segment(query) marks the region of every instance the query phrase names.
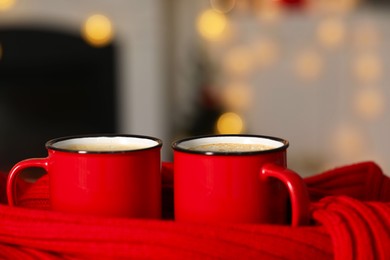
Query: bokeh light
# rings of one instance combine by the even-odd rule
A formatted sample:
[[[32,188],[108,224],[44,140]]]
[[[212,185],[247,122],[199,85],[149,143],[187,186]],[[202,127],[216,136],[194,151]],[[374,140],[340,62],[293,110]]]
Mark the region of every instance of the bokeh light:
[[[320,43],[325,47],[330,48],[334,48],[339,46],[344,42],[345,38],[345,26],[343,22],[339,19],[335,18],[329,18],[324,20],[322,20],[317,29],[317,37]]]
[[[352,11],[356,9],[356,7],[360,4],[360,0],[310,0],[309,3],[310,6],[313,10],[321,12],[332,13],[344,14]]]
[[[309,81],[318,79],[320,76],[323,70],[323,60],[320,54],[317,52],[313,50],[308,50],[301,52],[298,56],[295,62],[295,71],[298,77],[304,80],[309,80]]]
[[[109,18],[103,15],[99,14],[95,14],[87,18],[83,26],[82,31],[82,35],[85,40],[90,44],[97,47],[101,47],[107,45],[112,41],[114,33],[112,24]]]
[[[376,119],[384,113],[385,102],[383,94],[380,92],[378,88],[364,88],[357,92],[354,102],[354,106],[359,116],[365,119]]]
[[[266,67],[271,65],[275,63],[278,59],[280,54],[279,46],[276,41],[275,41],[271,39],[263,39],[256,42],[253,48],[254,55],[256,59],[257,64],[262,67]]]
[[[230,112],[226,112],[219,117],[217,121],[216,127],[219,134],[239,134],[243,132],[244,128],[244,123],[241,117],[236,113]]]
[[[364,141],[365,139],[363,134],[358,128],[351,125],[345,124],[338,127],[333,134],[331,143],[335,156],[342,158],[355,158],[360,156],[364,151],[365,145]]]
[[[353,33],[353,41],[356,48],[362,50],[371,50],[377,48],[380,44],[382,39],[381,35],[382,36],[380,31],[377,26],[370,21],[364,21],[359,23],[358,24]]]
[[[212,9],[207,9],[209,10],[206,10],[200,14],[197,20],[197,29],[199,33],[203,38],[207,40],[214,41],[223,39],[224,36],[226,31],[227,31],[228,21],[225,15]]]
[[[254,61],[252,52],[251,52],[250,48],[244,46],[241,46],[237,47],[233,47],[229,50],[227,52],[223,60],[223,67],[228,74],[238,76],[245,76],[249,74],[253,68]]]
[[[213,9],[220,12],[225,13],[227,13],[231,11],[235,6],[236,2],[236,0],[210,0],[210,4]]]
[[[260,20],[264,22],[276,22],[280,20],[282,16],[282,12],[281,5],[277,2],[279,1],[261,0],[257,0],[255,8],[256,8],[256,12]]]
[[[15,6],[16,1],[17,0],[0,0],[0,11],[5,11],[10,9]]]
[[[260,0],[256,0],[258,1],[255,1],[255,8],[257,13],[262,20],[267,21],[278,21],[281,16],[282,9],[280,4],[279,1]]]
[[[227,84],[223,90],[222,97],[222,101],[225,108],[230,111],[240,111],[247,110],[251,106],[253,93],[252,92],[250,86],[249,86],[244,82],[232,82],[229,84]]]
[[[382,62],[381,60],[376,54],[372,53],[368,53],[357,56],[353,64],[353,72],[355,77],[360,81],[366,83],[371,83],[380,80],[382,73],[383,68],[382,67]]]

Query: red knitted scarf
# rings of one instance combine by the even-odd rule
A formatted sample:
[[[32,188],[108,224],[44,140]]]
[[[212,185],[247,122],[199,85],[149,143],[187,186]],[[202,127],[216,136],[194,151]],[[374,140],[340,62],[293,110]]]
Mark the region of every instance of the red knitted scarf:
[[[171,219],[173,210],[172,197],[172,169],[170,164],[163,164],[163,205],[165,220],[140,220],[120,218],[108,218],[76,215],[50,211],[48,189],[48,177],[44,176],[33,184],[19,183],[19,207],[10,207],[5,204],[5,177],[1,174],[0,183],[0,247],[0,259],[129,259],[206,259],[210,258],[235,259],[341,259],[390,259],[390,195],[390,180],[374,162],[364,162],[331,170],[305,179],[312,201],[312,225],[303,227],[293,227],[277,225],[233,224],[200,224],[178,223]]]

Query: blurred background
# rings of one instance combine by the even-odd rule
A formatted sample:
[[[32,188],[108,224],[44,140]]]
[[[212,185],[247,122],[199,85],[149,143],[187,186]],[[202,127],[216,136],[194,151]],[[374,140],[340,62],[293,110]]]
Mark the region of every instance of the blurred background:
[[[390,6],[386,0],[146,0],[92,0],[79,1],[19,0],[0,0],[0,170],[6,171],[21,159],[46,156],[44,143],[52,138],[68,135],[95,133],[119,133],[151,135],[164,140],[163,160],[172,160],[171,142],[179,138],[196,135],[220,133],[245,133],[278,136],[290,140],[288,156],[289,167],[306,176],[339,166],[370,159],[379,164],[386,173],[390,173],[390,139],[388,135],[390,124],[390,93],[386,85],[390,80],[389,69],[390,53],[386,48],[390,42]]]

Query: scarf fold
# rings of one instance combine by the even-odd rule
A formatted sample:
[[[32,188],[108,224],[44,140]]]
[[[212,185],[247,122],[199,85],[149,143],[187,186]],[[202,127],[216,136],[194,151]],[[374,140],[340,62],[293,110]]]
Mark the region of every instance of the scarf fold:
[[[358,260],[375,259],[390,259],[390,251],[388,250],[390,245],[390,203],[376,202],[364,202],[345,196],[338,196],[336,197],[328,197],[321,200],[313,212],[313,218],[325,227],[332,238],[333,244],[333,251],[337,259],[354,259]]]
[[[10,207],[4,204],[0,205],[0,259],[126,259],[130,258],[153,259],[238,259],[325,259],[390,259],[390,254],[387,249],[390,245],[390,181],[374,162],[363,162],[330,170],[305,179],[312,202],[312,212],[313,226],[293,227],[278,225],[248,224],[195,224],[175,222],[171,217],[173,212],[172,189],[173,172],[170,164],[163,164],[163,220],[146,220],[84,216],[51,211],[48,193],[48,177],[44,176],[33,184],[19,183],[18,190],[20,207]],[[0,178],[0,201],[5,202],[5,178]]]

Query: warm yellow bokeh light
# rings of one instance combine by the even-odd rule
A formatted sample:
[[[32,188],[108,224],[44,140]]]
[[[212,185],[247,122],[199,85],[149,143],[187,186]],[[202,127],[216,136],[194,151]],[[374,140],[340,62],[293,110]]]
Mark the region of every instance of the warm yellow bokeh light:
[[[253,68],[254,58],[250,48],[243,46],[245,47],[234,47],[229,50],[225,55],[223,62],[223,67],[225,70],[227,74],[238,76],[244,76],[251,72]]]
[[[269,66],[273,64],[278,60],[279,56],[280,53],[278,44],[274,40],[268,39],[264,39],[259,41],[258,41],[253,48],[254,54],[258,64],[262,67],[264,67]]]
[[[0,11],[5,11],[10,9],[15,5],[16,1],[17,0],[0,0]]]
[[[85,22],[82,29],[82,35],[87,42],[92,45],[98,47],[104,46],[108,44],[112,41],[114,33],[112,24],[109,18],[105,16],[100,14],[96,14],[89,17]]]
[[[345,37],[345,27],[344,23],[340,20],[339,19],[331,18],[332,19],[327,19],[322,21],[319,25],[317,29],[317,36],[319,41],[323,46],[331,48],[337,47],[341,45],[344,41]]]
[[[323,70],[323,60],[319,53],[315,51],[309,50],[302,52],[297,58],[295,64],[295,71],[298,77],[305,80],[314,80],[318,79],[321,74]]]
[[[310,7],[315,11],[321,12],[325,12],[336,13],[341,14],[353,11],[359,4],[361,0],[310,0],[309,3]]]
[[[236,0],[210,0],[210,4],[213,9],[219,12],[226,13],[230,12],[234,7],[236,4]]]
[[[242,119],[238,114],[231,112],[227,112],[223,114],[218,118],[216,127],[219,134],[238,134],[243,132],[244,128],[244,123]]]
[[[281,18],[282,14],[282,10],[280,5],[278,1],[262,0],[257,0],[255,3],[255,11],[258,15],[261,21],[268,22],[275,22],[279,20]]]
[[[361,90],[356,94],[354,102],[355,109],[360,116],[366,119],[375,119],[384,113],[385,100],[382,94],[377,88],[366,88]]]
[[[359,156],[363,152],[365,147],[364,142],[364,137],[359,129],[350,125],[342,125],[333,133],[332,146],[334,150],[336,156],[343,158],[353,158]]]
[[[225,15],[212,9],[209,9],[200,14],[197,20],[197,29],[199,33],[203,38],[207,40],[214,41],[222,39],[227,29],[228,23],[228,21]]]
[[[249,86],[243,82],[239,82],[237,83],[233,82],[225,86],[222,93],[222,101],[224,106],[227,110],[234,111],[241,111],[246,110],[251,106],[252,98],[252,92]]]
[[[353,36],[354,45],[359,49],[360,49],[364,50],[377,48],[380,45],[382,36],[380,31],[378,27],[370,22],[363,22],[365,23],[360,23],[356,28],[354,33]]]
[[[382,61],[377,55],[373,54],[365,54],[357,57],[353,64],[353,71],[356,78],[360,81],[367,83],[371,83],[380,80],[382,73],[383,68],[382,67]]]

